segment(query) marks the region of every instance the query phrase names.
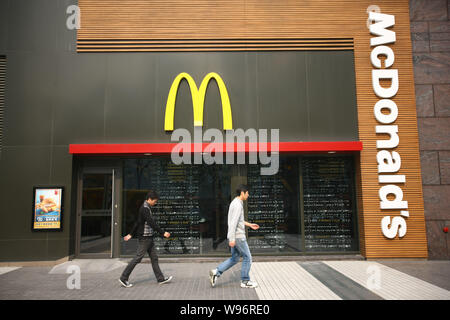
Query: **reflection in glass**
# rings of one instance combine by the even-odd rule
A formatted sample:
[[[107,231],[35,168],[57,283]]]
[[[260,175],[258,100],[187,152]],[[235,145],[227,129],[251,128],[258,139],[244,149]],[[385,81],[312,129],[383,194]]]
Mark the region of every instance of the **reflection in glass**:
[[[302,159],[303,193],[304,200],[303,205],[304,209],[305,239],[306,250],[314,252],[323,251],[357,251],[358,246],[355,223],[355,203],[353,166],[351,157],[307,157]]]
[[[245,207],[246,220],[261,225],[259,230],[248,229],[248,242],[252,253],[283,254],[295,253],[303,251],[357,251],[357,236],[355,231],[354,178],[352,157],[301,157],[297,155],[282,155],[280,159],[279,173],[272,176],[260,176],[260,165],[247,165],[240,170],[237,165],[176,165],[171,162],[170,156],[156,156],[123,160],[123,204],[122,237],[130,232],[136,220],[137,214],[148,190],[152,189],[158,192],[160,198],[156,206],[152,208],[153,215],[162,229],[172,233],[168,240],[156,236],[155,241],[159,255],[178,255],[182,254],[203,255],[228,254],[227,227],[229,204],[235,196],[233,188],[237,181],[245,183],[250,187],[250,196]],[[121,255],[134,255],[137,247],[137,238],[126,242],[121,239]],[[304,211],[304,222],[305,230],[301,231],[301,206]],[[303,231],[305,243],[302,243]],[[303,194],[300,187],[301,179]]]
[[[81,225],[81,234],[80,253],[111,253],[111,239],[112,197],[112,174],[84,174],[83,179]]]
[[[249,165],[247,175],[247,183],[249,187],[248,210],[248,221],[259,225],[260,229],[256,230],[248,229],[248,243],[252,252],[257,253],[281,253],[297,252],[301,251],[301,233],[298,200],[299,192],[298,157],[281,156],[280,159],[280,166],[277,174],[268,176],[260,175],[260,165]]]
[[[143,201],[148,190],[152,189],[158,192],[160,198],[156,206],[152,207],[152,212],[157,222],[163,230],[171,233],[171,237],[167,240],[155,236],[155,243],[159,254],[208,254],[228,251],[226,239],[227,225],[227,212],[230,199],[230,167],[221,165],[176,165],[171,162],[169,157],[153,157],[149,159],[128,159],[124,161],[124,210],[122,230],[124,235],[130,232],[136,219],[138,210]],[[125,243],[122,238],[122,255],[130,255],[135,254],[137,243],[135,238]]]

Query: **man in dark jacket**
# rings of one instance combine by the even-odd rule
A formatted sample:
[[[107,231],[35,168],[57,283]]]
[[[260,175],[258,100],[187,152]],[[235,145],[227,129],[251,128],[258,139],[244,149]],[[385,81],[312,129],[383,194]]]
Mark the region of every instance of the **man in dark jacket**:
[[[154,221],[150,207],[155,205],[159,197],[155,191],[149,191],[144,202],[139,209],[137,220],[133,227],[131,233],[124,237],[125,242],[134,237],[138,237],[138,247],[136,256],[132,259],[120,277],[119,282],[126,288],[133,286],[128,280],[131,273],[137,264],[140,263],[146,252],[148,253],[151,260],[152,267],[157,280],[161,284],[167,283],[172,280],[172,276],[168,277],[164,277],[159,267],[158,258],[154,244],[153,235],[157,232],[167,238],[170,238],[170,233],[163,231]]]

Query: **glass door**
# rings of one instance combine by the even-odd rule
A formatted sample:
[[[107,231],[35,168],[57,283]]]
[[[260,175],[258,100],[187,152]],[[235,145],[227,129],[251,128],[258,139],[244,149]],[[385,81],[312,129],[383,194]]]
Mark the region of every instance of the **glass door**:
[[[81,173],[79,179],[78,223],[78,236],[77,251],[78,255],[93,255],[105,257],[113,257],[114,253],[114,241],[117,224],[116,210],[117,206],[115,194],[115,181],[117,178],[117,170],[111,169],[90,169],[84,168]]]

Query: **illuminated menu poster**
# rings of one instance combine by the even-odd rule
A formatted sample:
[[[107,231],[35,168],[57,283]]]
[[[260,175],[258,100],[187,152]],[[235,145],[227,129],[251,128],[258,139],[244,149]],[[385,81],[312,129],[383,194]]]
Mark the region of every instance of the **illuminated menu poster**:
[[[261,227],[257,230],[248,229],[248,243],[251,250],[256,253],[261,252],[276,252],[285,249],[285,226],[286,224],[284,214],[284,196],[285,190],[279,173],[275,175],[260,175],[260,166],[250,164],[247,168],[247,182],[251,191],[251,196],[247,199],[248,207],[248,221],[258,224]]]
[[[61,218],[63,209],[62,206],[63,192],[64,188],[60,187],[33,187],[34,194],[32,224],[32,230],[37,231],[41,230],[45,231],[54,230],[61,230]]]
[[[322,158],[315,158],[302,158],[303,192],[304,222],[305,234],[305,246],[307,251],[354,251],[356,244],[354,233],[354,200],[353,175],[351,158],[338,157]]]
[[[175,165],[169,161],[162,161],[158,162],[158,168],[153,168],[151,180],[155,189],[159,191],[160,200],[153,211],[155,219],[161,228],[171,234],[170,239],[155,238],[155,242],[158,253],[163,254],[200,254],[199,214],[198,185],[199,170],[198,166]]]

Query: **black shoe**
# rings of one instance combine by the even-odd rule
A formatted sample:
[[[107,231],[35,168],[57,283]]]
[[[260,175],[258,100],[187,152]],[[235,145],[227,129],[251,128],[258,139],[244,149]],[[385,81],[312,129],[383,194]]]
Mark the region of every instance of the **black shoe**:
[[[254,281],[249,280],[247,281],[241,281],[241,288],[254,288],[258,287],[258,283]]]
[[[164,280],[160,281],[158,281],[159,284],[163,284],[167,283],[171,281],[173,277],[172,276],[164,278]]]
[[[130,283],[128,282],[130,281],[120,279],[118,281],[120,282],[123,287],[128,288],[134,286]]]

